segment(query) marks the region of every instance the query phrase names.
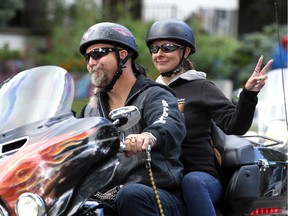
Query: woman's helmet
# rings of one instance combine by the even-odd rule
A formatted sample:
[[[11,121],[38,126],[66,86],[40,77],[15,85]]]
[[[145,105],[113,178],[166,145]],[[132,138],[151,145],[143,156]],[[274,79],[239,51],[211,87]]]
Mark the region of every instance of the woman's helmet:
[[[147,35],[146,40],[146,45],[149,46],[156,40],[171,40],[180,43],[181,45],[185,45],[191,48],[191,53],[189,54],[192,54],[196,52],[195,44],[195,40],[193,32],[189,25],[182,21],[175,19],[163,19],[154,23],[150,28]]]
[[[160,74],[163,76],[169,77],[180,72],[182,70],[183,66],[187,60],[190,55],[195,53],[196,51],[195,44],[195,40],[193,32],[189,25],[182,21],[175,19],[161,19],[163,20],[156,21],[150,28],[147,34],[146,41],[146,45],[149,47],[154,41],[159,40],[167,40],[174,41],[185,47],[190,47],[191,51],[187,57],[184,56],[185,52],[184,48],[183,51],[182,56],[178,65],[173,69],[169,71],[163,72]]]
[[[133,35],[128,29],[123,26],[119,24],[107,22],[101,22],[103,23],[98,23],[90,27],[84,34],[81,40],[79,49],[81,54],[84,55],[86,51],[87,48],[91,45],[97,43],[103,43],[114,44],[123,48],[132,53],[131,57],[135,59],[136,58],[138,57],[138,49]]]

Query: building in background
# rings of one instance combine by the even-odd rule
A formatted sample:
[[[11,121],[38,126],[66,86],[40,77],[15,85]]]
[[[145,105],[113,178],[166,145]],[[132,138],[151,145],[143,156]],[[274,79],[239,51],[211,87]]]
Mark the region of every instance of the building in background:
[[[174,18],[182,20],[188,20],[192,18],[193,14],[201,17],[203,21],[203,30],[210,34],[216,34],[233,36],[237,36],[238,22],[238,7],[239,3],[238,0],[216,0],[212,1],[204,0],[177,0],[179,1],[171,0],[143,0],[142,19],[144,21],[150,21],[159,19],[164,18]]]
[[[238,10],[238,0],[215,0],[211,1],[205,0],[176,0],[178,1],[172,0],[143,0],[143,8],[142,17],[144,21],[162,18],[166,18],[172,16],[175,18],[184,20],[191,16],[191,13],[199,12],[205,10],[216,10],[233,11]]]
[[[201,9],[198,13],[202,16],[203,22],[203,30],[209,34],[212,35],[222,35],[233,36],[237,37],[238,21],[238,9],[232,10],[216,8],[214,9]]]

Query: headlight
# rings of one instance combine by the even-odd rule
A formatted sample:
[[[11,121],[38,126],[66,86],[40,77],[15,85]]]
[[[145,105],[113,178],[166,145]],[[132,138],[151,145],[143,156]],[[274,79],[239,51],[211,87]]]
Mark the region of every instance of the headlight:
[[[45,215],[45,204],[41,197],[35,194],[31,193],[23,193],[18,199],[16,205],[16,215],[19,216],[41,216]]]

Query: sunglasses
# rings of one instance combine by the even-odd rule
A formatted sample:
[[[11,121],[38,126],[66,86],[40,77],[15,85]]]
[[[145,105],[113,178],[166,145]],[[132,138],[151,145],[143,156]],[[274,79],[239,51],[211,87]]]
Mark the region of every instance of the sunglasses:
[[[175,50],[183,48],[183,47],[178,45],[172,44],[164,44],[160,46],[154,45],[149,46],[149,48],[150,52],[155,54],[158,53],[159,49],[165,53],[169,53],[175,51]]]
[[[113,52],[114,50],[114,48],[95,48],[97,49],[93,49],[91,52],[84,54],[84,57],[87,64],[89,63],[90,57],[95,60],[97,60],[107,55],[108,55],[109,52]]]

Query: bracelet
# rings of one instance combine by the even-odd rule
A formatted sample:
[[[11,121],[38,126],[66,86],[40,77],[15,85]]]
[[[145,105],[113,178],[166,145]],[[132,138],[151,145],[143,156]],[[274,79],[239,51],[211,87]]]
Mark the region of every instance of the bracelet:
[[[142,134],[147,136],[151,139],[152,143],[151,147],[155,146],[157,142],[157,139],[152,133],[148,132],[143,132]]]

